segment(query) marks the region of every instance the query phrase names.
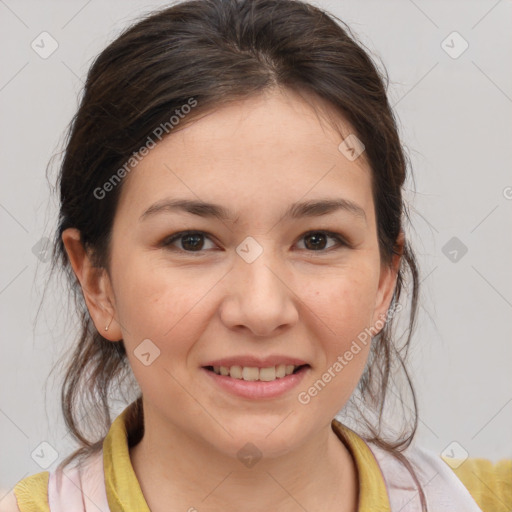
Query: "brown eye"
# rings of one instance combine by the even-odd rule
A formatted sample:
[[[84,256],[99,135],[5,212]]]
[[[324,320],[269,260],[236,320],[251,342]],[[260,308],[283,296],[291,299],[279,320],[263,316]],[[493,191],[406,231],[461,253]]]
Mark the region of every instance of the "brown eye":
[[[170,250],[180,252],[201,254],[216,247],[207,234],[199,231],[192,231],[177,233],[169,237],[162,242],[162,246]],[[341,236],[335,233],[323,231],[312,231],[303,235],[301,240],[304,240],[304,248],[309,252],[328,252],[328,250],[350,245]],[[329,245],[329,239],[334,240],[335,243]],[[205,246],[210,243],[210,247]]]
[[[205,249],[205,240],[210,238],[204,233],[200,232],[182,232],[171,236],[164,241],[162,245],[168,249],[189,252],[203,252],[202,249]],[[176,242],[181,242],[181,243],[176,244]]]
[[[316,231],[304,234],[302,238],[305,242],[304,244],[306,249],[310,251],[325,251],[326,248],[330,249],[337,244],[327,247],[327,242],[329,238],[330,238],[336,241],[338,245],[347,245],[341,237],[337,234],[323,231]]]

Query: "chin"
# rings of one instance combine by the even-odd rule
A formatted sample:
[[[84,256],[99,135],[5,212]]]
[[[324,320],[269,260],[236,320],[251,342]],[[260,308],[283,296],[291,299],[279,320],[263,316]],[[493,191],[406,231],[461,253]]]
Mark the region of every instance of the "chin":
[[[299,433],[292,423],[285,425],[289,419],[282,420],[286,415],[280,417],[262,418],[252,421],[248,417],[242,418],[234,422],[230,422],[228,430],[231,436],[217,425],[213,430],[220,435],[215,440],[210,436],[207,441],[227,455],[242,461],[244,456],[258,458],[275,458],[289,453],[293,448],[289,441],[296,438]]]

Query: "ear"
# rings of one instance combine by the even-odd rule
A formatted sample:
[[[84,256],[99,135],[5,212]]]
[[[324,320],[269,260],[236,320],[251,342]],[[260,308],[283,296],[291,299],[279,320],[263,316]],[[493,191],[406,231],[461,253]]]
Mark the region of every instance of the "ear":
[[[101,336],[111,341],[118,341],[123,338],[120,327],[116,320],[115,303],[109,276],[106,269],[93,266],[90,256],[84,248],[81,239],[80,231],[74,228],[68,228],[62,232],[62,240],[74,272],[81,286],[89,313],[97,329]],[[108,330],[104,329],[108,326]]]
[[[395,288],[399,269],[404,249],[405,237],[403,230],[401,229],[396,241],[396,247],[395,251],[399,254],[393,254],[391,264],[381,264],[381,269],[375,307],[372,320],[372,324],[375,334],[381,331],[384,326]]]

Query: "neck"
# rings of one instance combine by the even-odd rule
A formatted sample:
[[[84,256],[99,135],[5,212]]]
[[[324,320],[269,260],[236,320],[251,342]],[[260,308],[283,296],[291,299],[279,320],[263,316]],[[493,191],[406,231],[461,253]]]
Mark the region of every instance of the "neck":
[[[295,512],[300,510],[321,511],[355,512],[357,508],[358,485],[356,468],[350,453],[329,425],[306,443],[294,450],[275,458],[263,458],[253,465],[245,465],[239,460],[219,451],[202,439],[191,438],[186,432],[172,426],[159,424],[153,417],[145,415],[145,430],[142,440],[130,449],[130,456],[134,470],[151,512],[167,511],[171,508],[178,510],[210,510],[258,512],[278,509],[283,512]]]

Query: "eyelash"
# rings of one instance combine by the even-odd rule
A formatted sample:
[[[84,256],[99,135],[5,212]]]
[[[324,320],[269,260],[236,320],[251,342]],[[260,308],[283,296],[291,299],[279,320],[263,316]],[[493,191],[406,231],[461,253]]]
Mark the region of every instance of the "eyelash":
[[[195,255],[199,256],[206,251],[205,250],[193,251],[189,251],[176,247],[172,247],[172,243],[188,235],[202,235],[211,240],[211,238],[206,232],[200,231],[195,231],[185,231],[176,233],[165,239],[161,245],[170,250],[184,253],[188,255]],[[327,249],[321,249],[316,251],[304,249],[308,252],[313,253],[327,253],[343,247],[350,247],[350,244],[340,235],[336,233],[324,230],[310,230],[302,235],[299,240],[301,240],[308,235],[317,234],[322,234],[334,239],[338,242],[338,247],[331,247]]]

